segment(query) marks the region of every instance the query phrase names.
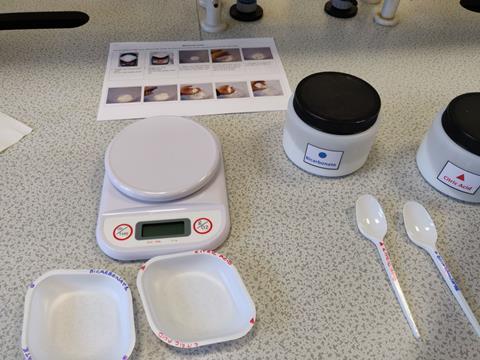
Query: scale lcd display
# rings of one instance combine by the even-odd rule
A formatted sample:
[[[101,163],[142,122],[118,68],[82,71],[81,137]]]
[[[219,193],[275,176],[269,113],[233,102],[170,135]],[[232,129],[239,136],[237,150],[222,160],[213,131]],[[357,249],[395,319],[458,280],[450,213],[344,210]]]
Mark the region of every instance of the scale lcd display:
[[[176,219],[178,220],[173,220],[153,222],[148,222],[138,223],[136,227],[136,236],[137,240],[143,240],[176,237],[189,236],[191,232],[190,227],[190,219]]]

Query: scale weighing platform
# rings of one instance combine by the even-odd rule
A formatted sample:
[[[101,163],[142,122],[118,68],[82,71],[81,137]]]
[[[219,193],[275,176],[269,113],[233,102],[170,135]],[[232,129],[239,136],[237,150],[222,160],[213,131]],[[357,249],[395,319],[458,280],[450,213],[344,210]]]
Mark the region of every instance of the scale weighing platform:
[[[214,249],[224,242],[230,230],[230,220],[221,145],[215,134],[192,120],[179,117],[155,117],[139,121],[126,127],[114,137],[105,154],[105,174],[96,231],[98,245],[108,256],[120,260],[132,260],[147,259],[160,255],[198,249],[209,250]]]

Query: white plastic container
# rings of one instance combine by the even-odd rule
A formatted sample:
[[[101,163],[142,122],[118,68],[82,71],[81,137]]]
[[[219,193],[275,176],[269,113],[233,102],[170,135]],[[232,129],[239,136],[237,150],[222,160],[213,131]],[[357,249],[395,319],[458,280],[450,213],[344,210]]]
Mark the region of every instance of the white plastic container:
[[[22,336],[22,348],[25,360],[104,360],[108,359],[127,360],[135,347],[135,331],[131,291],[123,279],[111,271],[96,269],[89,270],[57,270],[48,272],[30,284],[26,295]]]
[[[137,285],[150,327],[159,339],[172,346],[183,348],[194,348],[199,346],[227,341],[239,338],[247,334],[255,322],[255,306],[237,271],[228,258],[209,250],[197,250],[192,252],[161,256],[151,259],[142,266],[137,277]]]
[[[418,167],[422,175],[428,183],[441,192],[454,198],[468,202],[480,203],[480,152],[480,93],[468,93],[459,96],[452,100],[445,110],[440,112],[434,120],[432,125],[421,144],[416,157]]]
[[[374,141],[378,126],[378,119],[381,103],[379,95],[373,87],[363,80],[351,75],[333,72],[325,72],[310,75],[301,81],[289,101],[283,136],[283,146],[286,154],[291,161],[303,170],[316,175],[331,177],[343,176],[354,172],[364,165]]]

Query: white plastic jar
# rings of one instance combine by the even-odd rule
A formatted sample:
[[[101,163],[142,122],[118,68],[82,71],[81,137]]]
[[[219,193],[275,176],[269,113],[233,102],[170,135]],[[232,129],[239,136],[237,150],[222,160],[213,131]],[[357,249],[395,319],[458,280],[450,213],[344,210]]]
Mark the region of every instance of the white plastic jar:
[[[422,175],[428,183],[441,192],[454,198],[468,202],[480,203],[480,152],[480,93],[467,93],[457,97],[450,102],[446,109],[438,114],[422,142],[416,157],[418,167]]]
[[[303,170],[316,175],[331,177],[343,176],[354,172],[364,165],[374,141],[378,126],[378,117],[381,105],[381,100],[376,90],[369,84],[360,78],[347,74],[335,72],[324,72],[313,74],[301,80],[289,101],[283,135],[283,146],[286,154],[291,161]]]

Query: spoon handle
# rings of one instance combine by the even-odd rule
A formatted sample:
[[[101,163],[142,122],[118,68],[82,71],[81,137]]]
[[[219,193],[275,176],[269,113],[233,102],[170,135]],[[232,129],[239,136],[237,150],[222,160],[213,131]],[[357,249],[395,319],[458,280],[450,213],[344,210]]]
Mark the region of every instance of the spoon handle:
[[[461,307],[474,329],[477,335],[480,336],[480,326],[474,314],[470,308],[460,289],[447,267],[446,264],[440,254],[435,250],[429,251],[429,253],[444,279],[452,293]]]
[[[406,319],[410,327],[415,338],[421,338],[417,327],[415,323],[409,307],[399,283],[387,250],[383,241],[380,241],[377,245],[377,249],[379,253],[391,284],[391,285],[399,303]]]

